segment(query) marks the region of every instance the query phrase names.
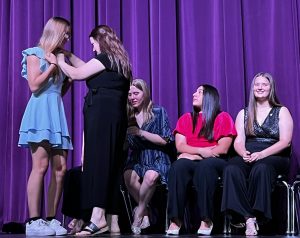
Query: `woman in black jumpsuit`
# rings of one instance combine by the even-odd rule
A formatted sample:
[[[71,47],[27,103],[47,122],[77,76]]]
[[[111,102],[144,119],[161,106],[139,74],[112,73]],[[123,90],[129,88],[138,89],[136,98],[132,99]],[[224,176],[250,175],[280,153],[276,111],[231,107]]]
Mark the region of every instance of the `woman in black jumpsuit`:
[[[287,173],[289,162],[289,152],[293,129],[293,121],[288,109],[280,104],[277,98],[275,90],[275,83],[271,75],[267,73],[259,73],[254,78],[252,82],[249,103],[248,107],[240,111],[236,120],[236,127],[238,134],[234,143],[234,147],[238,155],[230,160],[223,173],[223,186],[222,211],[234,215],[238,214],[244,217],[246,225],[246,235],[257,235],[258,228],[257,221],[271,219],[271,194],[277,175],[281,173]]]

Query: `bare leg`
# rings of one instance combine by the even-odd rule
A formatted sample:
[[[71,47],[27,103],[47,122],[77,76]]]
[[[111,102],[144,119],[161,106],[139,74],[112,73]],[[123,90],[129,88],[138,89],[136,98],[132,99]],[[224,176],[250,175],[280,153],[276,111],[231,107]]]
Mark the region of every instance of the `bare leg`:
[[[63,182],[64,176],[66,172],[66,164],[67,152],[63,150],[52,150],[52,154],[51,165],[52,169],[51,174],[51,180],[49,185],[48,196],[48,216],[53,218],[56,214],[57,208],[62,194],[63,186]]]
[[[129,192],[136,202],[139,203],[139,193],[141,186],[140,182],[140,178],[137,173],[133,170],[126,170],[124,173],[124,180],[127,188]]]
[[[120,233],[120,230],[118,222],[118,215],[108,214],[107,217],[107,222],[110,229],[110,232],[113,233]]]
[[[90,221],[95,224],[98,228],[102,228],[106,226],[107,226],[107,224],[105,216],[105,209],[97,207],[94,207],[92,213],[91,219]],[[78,233],[75,234],[79,236],[84,235],[88,235],[91,233],[86,231],[82,231]]]
[[[68,225],[68,228],[73,229],[76,225],[78,221],[75,217],[74,219],[71,220]]]
[[[138,225],[138,224],[143,216],[147,214],[147,210],[146,209],[148,204],[151,199],[156,187],[157,181],[159,177],[159,175],[156,171],[150,170],[149,170],[145,173],[142,184],[139,191],[139,201],[138,206],[135,213],[134,221],[134,225]]]
[[[40,143],[31,143],[32,163],[32,169],[28,180],[27,187],[27,192],[29,212],[29,217],[39,217],[40,215],[41,198],[43,187],[43,182],[44,176],[47,171],[49,163],[49,152],[47,143],[44,142]]]

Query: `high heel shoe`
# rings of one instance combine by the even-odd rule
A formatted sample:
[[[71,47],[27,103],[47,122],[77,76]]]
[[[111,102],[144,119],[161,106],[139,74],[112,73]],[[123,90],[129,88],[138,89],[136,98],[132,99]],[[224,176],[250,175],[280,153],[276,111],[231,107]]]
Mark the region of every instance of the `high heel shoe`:
[[[141,229],[142,219],[144,218],[137,218],[138,220],[136,221],[135,219],[131,226],[131,229],[134,234],[141,234]]]
[[[139,234],[141,233],[141,229],[145,229],[149,227],[150,225],[150,220],[149,215],[146,215],[149,213],[143,212],[144,216],[141,218],[137,218],[138,219],[138,223],[137,222],[133,222],[132,226],[131,227],[134,234]],[[133,216],[135,217],[135,221],[136,219],[136,211],[138,207],[135,207],[133,210]],[[138,224],[139,224],[140,225],[135,225]]]
[[[142,222],[140,226],[141,229],[145,229],[149,227],[150,225],[150,223],[149,216],[144,216],[142,220]]]
[[[75,226],[78,220],[74,218],[75,219],[72,219],[68,225],[68,228],[73,229]]]
[[[199,228],[197,231],[197,235],[204,235],[209,236],[211,233],[213,228],[213,224],[212,221],[210,227],[209,227],[205,229],[203,229]]]
[[[180,230],[181,226],[177,226],[175,223],[171,223],[168,229],[167,231],[166,229],[166,234],[169,235],[179,235]],[[174,226],[172,227],[176,227],[175,228],[171,228],[172,224]]]
[[[256,218],[248,218],[246,221],[246,228],[245,235],[248,236],[256,236],[258,233],[259,228],[257,223]]]

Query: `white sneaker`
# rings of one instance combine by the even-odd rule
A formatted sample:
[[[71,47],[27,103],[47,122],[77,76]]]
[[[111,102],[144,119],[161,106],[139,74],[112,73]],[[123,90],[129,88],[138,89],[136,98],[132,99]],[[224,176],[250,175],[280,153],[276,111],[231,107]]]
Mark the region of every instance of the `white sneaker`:
[[[61,226],[61,222],[57,221],[59,220],[53,219],[51,221],[47,221],[47,223],[51,229],[53,229],[55,231],[55,235],[58,236],[66,235],[67,234],[67,230],[63,227]]]
[[[48,223],[42,219],[39,219],[37,220],[29,222],[31,223],[27,222],[26,225],[26,236],[52,236],[56,234],[55,230],[54,230],[48,226]]]

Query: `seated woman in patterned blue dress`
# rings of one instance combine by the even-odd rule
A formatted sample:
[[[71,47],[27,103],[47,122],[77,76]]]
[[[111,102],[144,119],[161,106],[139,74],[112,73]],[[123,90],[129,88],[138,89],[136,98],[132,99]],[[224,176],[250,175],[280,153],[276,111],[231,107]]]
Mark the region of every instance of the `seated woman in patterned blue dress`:
[[[150,92],[145,82],[140,79],[134,79],[129,90],[128,101],[128,113],[129,125],[127,133],[130,152],[125,168],[124,179],[129,192],[136,201],[138,205],[135,209],[134,216],[134,221],[131,227],[133,234],[140,234],[142,229],[147,228],[150,224],[147,210],[147,206],[155,190],[156,185],[160,179],[161,184],[167,184],[168,171],[170,167],[170,160],[169,156],[166,152],[167,144],[173,140],[172,132],[170,128],[167,114],[164,108],[159,106],[154,106],[150,98]]]

